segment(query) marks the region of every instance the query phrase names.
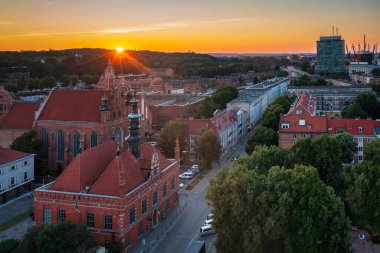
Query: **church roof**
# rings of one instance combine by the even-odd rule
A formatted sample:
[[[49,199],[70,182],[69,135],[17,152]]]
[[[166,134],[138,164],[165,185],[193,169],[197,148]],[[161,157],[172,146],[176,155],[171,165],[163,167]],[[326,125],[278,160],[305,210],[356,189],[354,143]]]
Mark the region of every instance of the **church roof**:
[[[9,111],[1,122],[0,124],[0,128],[5,129],[32,129],[32,127],[34,120],[35,116],[35,112],[39,109],[40,104],[36,103],[14,103]]]
[[[54,90],[48,98],[48,100],[43,108],[38,120],[47,120],[70,121],[82,121],[99,122],[101,119],[99,108],[101,104],[101,100],[104,95],[109,95],[107,91],[101,90]]]

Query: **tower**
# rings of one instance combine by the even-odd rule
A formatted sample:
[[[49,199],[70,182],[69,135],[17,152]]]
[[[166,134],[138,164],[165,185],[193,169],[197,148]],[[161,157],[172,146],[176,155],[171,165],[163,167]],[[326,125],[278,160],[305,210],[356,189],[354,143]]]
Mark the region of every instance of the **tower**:
[[[136,158],[140,158],[140,142],[142,139],[141,135],[140,137],[139,124],[140,115],[138,112],[138,104],[139,100],[137,99],[135,93],[132,99],[131,98],[130,105],[132,106],[132,110],[131,112],[128,116],[129,120],[129,136],[125,139],[128,143],[128,149]]]
[[[108,100],[107,96],[104,95],[101,100],[101,104],[99,108],[101,115],[101,119],[102,123],[104,123],[108,121],[110,113],[109,111]]]
[[[114,85],[115,74],[114,69],[112,66],[112,62],[110,57],[108,60],[108,64],[105,70],[104,75],[104,88],[107,90],[112,90]]]

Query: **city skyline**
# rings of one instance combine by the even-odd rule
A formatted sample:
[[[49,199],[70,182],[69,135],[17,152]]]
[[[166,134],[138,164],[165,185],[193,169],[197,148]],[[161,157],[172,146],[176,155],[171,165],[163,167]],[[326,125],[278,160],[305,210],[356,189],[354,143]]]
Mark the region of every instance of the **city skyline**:
[[[160,1],[145,0],[137,2],[129,2],[118,0],[110,2],[98,0],[90,1],[69,1],[43,0],[17,1],[5,0],[0,2],[0,50],[39,50],[77,48],[103,48],[112,49],[119,46],[129,49],[175,52],[192,51],[202,53],[273,53],[316,52],[316,42],[320,36],[332,34],[332,25],[339,28],[339,32],[348,45],[362,43],[363,33],[367,38],[367,43],[373,44],[380,42],[380,34],[376,32],[376,16],[380,6],[380,2],[375,0],[356,1],[352,0],[345,1],[335,0],[329,2],[290,0],[284,3],[239,0],[233,2],[225,0],[220,1],[212,0],[185,2],[172,0]]]

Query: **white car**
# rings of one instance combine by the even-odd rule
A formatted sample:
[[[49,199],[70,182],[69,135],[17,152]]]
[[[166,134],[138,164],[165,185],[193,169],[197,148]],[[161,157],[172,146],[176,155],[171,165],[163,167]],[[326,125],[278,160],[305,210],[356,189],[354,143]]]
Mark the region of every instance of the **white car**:
[[[156,147],[157,146],[157,142],[148,142],[154,147]]]
[[[215,234],[215,232],[212,227],[210,223],[209,225],[205,225],[200,228],[200,236],[206,236],[211,234]]]
[[[192,179],[194,175],[192,172],[185,172],[181,174],[180,173],[179,178],[184,179]]]
[[[186,185],[184,183],[180,183],[179,186],[180,190],[181,189]]]
[[[205,225],[211,225],[213,221],[213,219],[209,219],[205,220],[204,226]]]
[[[190,168],[190,172],[191,171],[195,174],[199,173],[199,166],[196,164],[192,165],[192,167]]]

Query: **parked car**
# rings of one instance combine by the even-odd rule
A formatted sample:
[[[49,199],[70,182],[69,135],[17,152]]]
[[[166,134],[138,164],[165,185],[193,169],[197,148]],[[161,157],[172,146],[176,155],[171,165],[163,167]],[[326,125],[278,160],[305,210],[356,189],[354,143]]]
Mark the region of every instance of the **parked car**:
[[[199,173],[199,166],[196,164],[192,165],[192,167],[190,168],[190,172],[191,171],[195,174]]]
[[[180,183],[179,186],[180,190],[181,189],[186,185],[184,183]]]
[[[194,176],[195,175],[191,172],[185,172],[181,174],[180,173],[179,178],[184,179],[192,179]]]
[[[206,220],[208,220],[213,219],[213,214],[211,213],[207,215]]]
[[[204,236],[208,235],[215,234],[215,231],[213,229],[211,224],[207,225],[205,225],[200,228],[200,236]]]
[[[157,146],[157,142],[148,142],[154,147],[156,147]]]
[[[232,155],[231,161],[236,161],[239,157],[239,155],[234,155],[233,157]]]
[[[204,225],[211,225],[213,221],[213,219],[206,219]]]

